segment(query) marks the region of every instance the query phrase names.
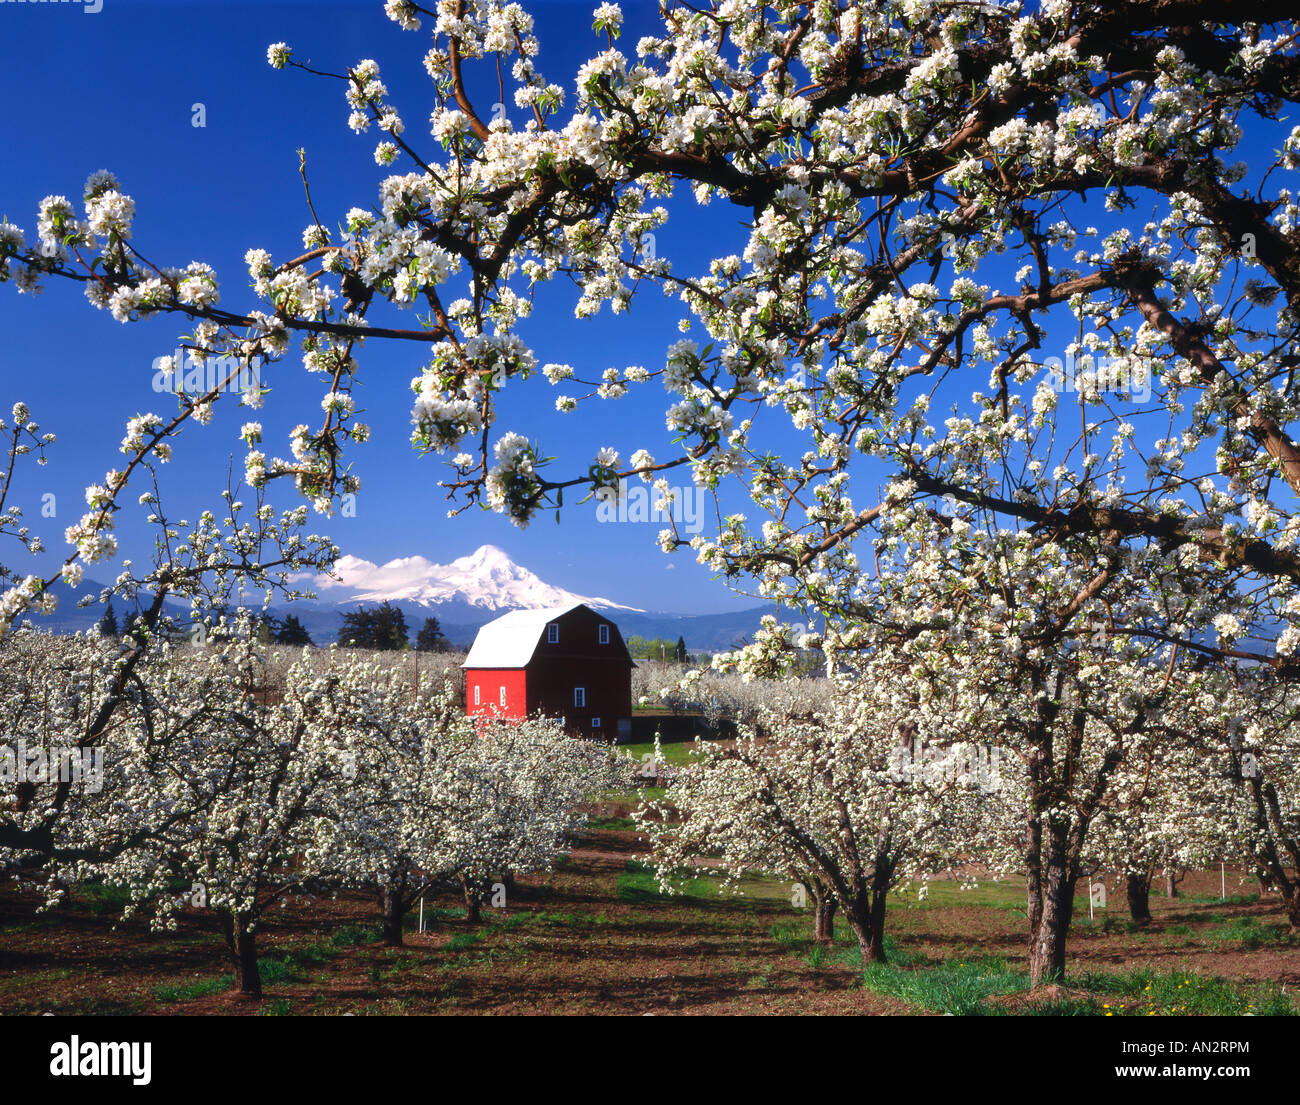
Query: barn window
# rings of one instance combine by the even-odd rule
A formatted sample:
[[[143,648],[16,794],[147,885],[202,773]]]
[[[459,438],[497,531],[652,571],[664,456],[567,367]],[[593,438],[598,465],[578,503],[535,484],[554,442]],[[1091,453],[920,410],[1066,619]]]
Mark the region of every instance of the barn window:
[[[603,645],[609,643],[609,626],[603,624],[599,626],[598,633],[598,637],[599,643]]]
[[[474,704],[479,705],[481,701],[481,688],[479,685],[475,685],[474,690]]]
[[[507,688],[503,684],[500,688],[499,698],[501,707],[505,707],[507,703]]]
[[[559,630],[558,623],[550,623],[547,627],[547,643],[558,643],[558,632]]]
[[[593,716],[591,720],[591,725],[593,729],[599,729],[601,726],[601,719],[597,716]]]
[[[574,707],[585,707],[585,687],[575,687],[574,692]]]

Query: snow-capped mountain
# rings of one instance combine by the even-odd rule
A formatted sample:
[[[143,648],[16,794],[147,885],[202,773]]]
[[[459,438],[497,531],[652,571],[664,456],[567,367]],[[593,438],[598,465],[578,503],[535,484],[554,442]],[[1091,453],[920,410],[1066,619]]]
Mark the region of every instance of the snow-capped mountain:
[[[321,601],[341,604],[390,602],[426,606],[461,604],[487,611],[546,608],[581,603],[610,610],[644,612],[603,598],[583,596],[548,584],[535,574],[513,562],[505,552],[494,545],[483,545],[472,553],[443,566],[420,556],[396,558],[381,565],[352,556],[342,556],[335,565],[336,579],[320,577],[311,582]]]

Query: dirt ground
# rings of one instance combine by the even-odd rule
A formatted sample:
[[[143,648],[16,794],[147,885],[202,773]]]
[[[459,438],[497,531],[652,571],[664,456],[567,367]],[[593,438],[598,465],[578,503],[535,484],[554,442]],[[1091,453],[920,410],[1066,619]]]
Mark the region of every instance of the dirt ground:
[[[386,949],[377,941],[377,911],[371,899],[352,894],[292,902],[271,916],[259,942],[267,991],[261,1003],[244,1002],[228,992],[230,967],[212,916],[193,911],[174,932],[152,933],[142,919],[119,924],[112,897],[83,892],[54,912],[34,916],[37,899],[9,888],[0,892],[0,1013],[267,1014],[663,1014],[667,1013],[912,1014],[921,1009],[863,988],[855,951],[839,923],[840,941],[825,955],[812,951],[810,913],[793,908],[789,885],[752,879],[741,897],[721,897],[706,882],[692,883],[685,895],[664,898],[638,863],[642,839],[624,826],[589,829],[553,871],[519,880],[507,910],[485,910],[482,925],[466,925],[453,898],[426,902],[427,933],[408,932],[406,948]],[[1221,902],[1218,872],[1189,874],[1174,900],[1152,893],[1153,925],[1134,931],[1120,900],[1090,921],[1085,893],[1070,939],[1070,975],[1143,966],[1251,982],[1271,981],[1300,992],[1300,943],[1288,935],[1277,900],[1255,898],[1255,886],[1229,870],[1226,902]],[[965,892],[952,883],[934,885],[923,903],[902,896],[891,903],[887,926],[897,951],[917,963],[997,954],[1011,967],[1023,966],[1025,937],[1022,885],[996,884]]]

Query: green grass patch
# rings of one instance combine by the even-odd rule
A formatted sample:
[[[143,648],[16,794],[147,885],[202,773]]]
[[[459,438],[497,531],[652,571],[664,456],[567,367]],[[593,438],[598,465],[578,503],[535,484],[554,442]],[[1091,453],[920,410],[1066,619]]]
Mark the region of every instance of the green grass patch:
[[[918,886],[906,885],[890,891],[889,908],[917,908],[988,907],[1023,913],[1025,909],[1025,885],[1023,880],[994,880],[982,881],[975,886],[967,888],[965,884],[953,879],[931,881],[927,886],[923,897],[918,896]]]
[[[153,992],[154,1000],[161,1004],[170,1004],[189,1001],[230,990],[234,985],[234,974],[227,974],[221,976],[197,980],[193,983],[158,986]]]
[[[694,761],[693,753],[697,747],[693,740],[671,742],[663,741],[659,747],[664,762],[672,766],[685,766]],[[655,751],[654,742],[650,741],[618,746],[620,750],[628,752],[636,762],[641,763],[644,757],[653,755]]]
[[[987,1014],[994,1011],[987,1004],[989,998],[1000,995],[1023,992],[1030,988],[1027,972],[1010,968],[998,957],[979,957],[958,962],[946,961],[932,966],[910,967],[898,963],[870,964],[863,969],[863,985],[874,992],[899,999],[926,1010],[958,1016]]]
[[[1212,945],[1219,947],[1232,947],[1244,950],[1254,950],[1265,946],[1292,945],[1297,941],[1289,935],[1288,925],[1284,923],[1265,924],[1255,917],[1248,916],[1229,919],[1214,924],[1204,934],[1204,938]]]
[[[813,922],[811,916],[805,921],[782,922],[771,926],[769,933],[784,951],[802,957],[814,969],[837,966],[859,969],[862,964],[861,950],[850,928],[837,919],[831,944],[817,942],[813,936]],[[898,967],[908,966],[925,961],[925,956],[900,947],[891,935],[884,937],[885,953],[890,965]]]
[[[1096,972],[1083,975],[1070,984],[1099,996],[1098,1014],[1136,1016],[1173,1015],[1241,1016],[1245,1014],[1275,1016],[1296,1016],[1297,1008],[1276,983],[1249,984],[1182,971],[1157,972],[1148,968],[1140,967],[1124,972]]]
[[[654,867],[635,860],[628,862],[624,871],[618,875],[616,886],[616,898],[620,901],[638,903],[666,901],[676,896],[700,898],[720,896],[720,882],[716,879],[684,874],[672,883],[678,894],[672,895],[662,892]]]
[[[1222,897],[1215,895],[1194,895],[1186,896],[1182,900],[1188,903],[1202,905],[1249,905],[1259,902],[1258,892],[1251,894],[1239,894]]]
[[[378,942],[382,937],[382,926],[378,925],[347,924],[334,931],[329,938],[329,944],[336,948],[343,948]]]
[[[444,944],[439,950],[446,953],[457,953],[475,945],[483,939],[484,933],[475,931],[457,934]]]
[[[604,818],[592,817],[587,820],[583,828],[595,830],[618,831],[635,831],[640,827],[631,818],[623,817],[610,817]]]
[[[519,924],[547,928],[589,929],[593,927],[613,925],[616,921],[604,914],[593,914],[572,912],[540,911],[539,912],[514,915],[506,919],[506,928],[512,928]]]

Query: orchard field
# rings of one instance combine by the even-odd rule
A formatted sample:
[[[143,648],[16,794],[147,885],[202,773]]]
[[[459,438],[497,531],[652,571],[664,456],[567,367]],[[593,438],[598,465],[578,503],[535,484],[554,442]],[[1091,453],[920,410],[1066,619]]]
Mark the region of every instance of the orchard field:
[[[1227,901],[1220,900],[1220,872],[1190,873],[1180,885],[1180,898],[1153,900],[1153,924],[1135,928],[1119,902],[1090,921],[1086,905],[1077,910],[1069,985],[1032,997],[1024,964],[1024,883],[1006,879],[964,892],[948,882],[932,886],[929,900],[895,902],[890,967],[863,973],[859,951],[843,927],[831,943],[814,942],[810,916],[791,907],[790,885],[763,877],[745,880],[745,898],[719,896],[716,880],[696,877],[681,896],[663,897],[639,859],[645,842],[619,818],[598,819],[575,839],[550,873],[521,878],[508,910],[486,910],[480,925],[467,925],[457,896],[429,897],[423,934],[410,916],[402,949],[383,946],[371,901],[353,893],[290,904],[277,914],[265,942],[267,991],[260,1004],[236,996],[220,934],[198,914],[186,915],[175,933],[155,934],[140,922],[115,925],[113,892],[94,887],[75,894],[60,914],[31,920],[32,898],[7,892],[0,900],[0,1013],[192,1015],[681,1014],[1000,1015],[1046,1013],[1105,1016],[1296,1015],[1300,952],[1273,903],[1259,900],[1250,881],[1229,870]]]

